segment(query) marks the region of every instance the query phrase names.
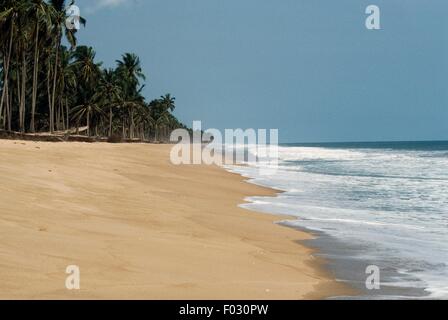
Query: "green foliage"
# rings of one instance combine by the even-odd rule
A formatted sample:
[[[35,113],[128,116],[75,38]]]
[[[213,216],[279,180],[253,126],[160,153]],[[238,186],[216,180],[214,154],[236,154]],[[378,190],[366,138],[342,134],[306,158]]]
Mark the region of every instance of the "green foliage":
[[[84,134],[88,136],[109,137],[120,135],[120,139],[166,140],[173,129],[184,127],[172,114],[175,108],[175,98],[168,94],[150,102],[146,102],[142,94],[146,78],[142,70],[140,58],[133,53],[125,53],[117,62],[116,68],[103,70],[101,62],[96,61],[96,51],[90,46],[77,46],[76,30],[68,30],[65,24],[66,16],[66,2],[62,0],[2,0],[0,4],[0,88],[1,92],[0,109],[0,129],[24,132],[73,133]],[[70,45],[70,49],[62,45],[63,36]],[[85,19],[81,18],[81,22],[85,26]]]

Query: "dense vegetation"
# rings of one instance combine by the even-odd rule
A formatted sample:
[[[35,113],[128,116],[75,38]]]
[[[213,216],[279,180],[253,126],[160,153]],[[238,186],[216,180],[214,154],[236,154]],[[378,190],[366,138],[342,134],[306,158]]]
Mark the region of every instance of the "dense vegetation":
[[[124,53],[114,69],[103,69],[101,63],[95,60],[94,48],[77,45],[76,30],[66,27],[66,4],[64,0],[0,0],[0,87],[1,91],[0,112],[0,129],[25,133],[45,132],[50,134],[63,133],[84,134],[88,136],[106,137],[117,136],[130,139],[165,140],[171,130],[184,126],[171,114],[175,107],[175,98],[168,94],[150,102],[146,102],[142,94],[145,79],[139,59],[135,54]],[[81,25],[85,25],[85,20],[80,18]],[[69,47],[64,46],[64,37]]]

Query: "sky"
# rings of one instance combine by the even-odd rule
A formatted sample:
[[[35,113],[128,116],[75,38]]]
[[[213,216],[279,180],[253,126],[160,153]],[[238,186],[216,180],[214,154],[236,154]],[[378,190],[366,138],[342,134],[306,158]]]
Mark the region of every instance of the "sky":
[[[111,68],[124,52],[133,52],[140,56],[148,80],[144,93],[149,100],[169,92],[177,98],[176,117],[191,127],[193,120],[202,120],[204,128],[230,129],[243,128],[279,129],[280,142],[388,141],[423,140],[448,140],[448,47],[448,0],[337,0],[77,0],[81,13],[87,20],[87,26],[78,32],[79,43],[94,46],[98,59]],[[367,5],[377,5],[381,11],[381,30],[367,30],[365,25]]]

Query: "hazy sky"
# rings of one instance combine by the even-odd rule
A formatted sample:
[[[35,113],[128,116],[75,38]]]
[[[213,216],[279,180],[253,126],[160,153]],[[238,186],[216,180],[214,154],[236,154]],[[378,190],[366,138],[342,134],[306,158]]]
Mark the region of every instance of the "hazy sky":
[[[109,66],[124,52],[134,52],[141,57],[148,80],[145,95],[150,99],[169,92],[177,97],[178,109],[175,114],[189,126],[193,120],[202,120],[206,128],[279,128],[281,142],[411,140],[448,139],[448,18],[448,1],[440,0],[177,0],[78,0],[77,4],[88,21],[87,27],[79,32],[80,44],[94,45],[99,59]],[[365,26],[366,8],[371,3],[381,8],[381,30],[367,30]]]

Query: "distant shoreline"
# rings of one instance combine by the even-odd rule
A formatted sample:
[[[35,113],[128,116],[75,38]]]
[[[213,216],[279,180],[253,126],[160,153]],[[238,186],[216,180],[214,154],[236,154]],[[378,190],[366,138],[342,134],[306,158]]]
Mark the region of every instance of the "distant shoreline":
[[[23,133],[10,131],[0,130],[0,140],[18,140],[40,142],[76,142],[99,143],[137,143],[160,144],[170,144],[165,141],[149,141],[138,139],[122,139],[116,142],[112,142],[106,137],[89,137],[81,135],[69,134],[39,134]]]

